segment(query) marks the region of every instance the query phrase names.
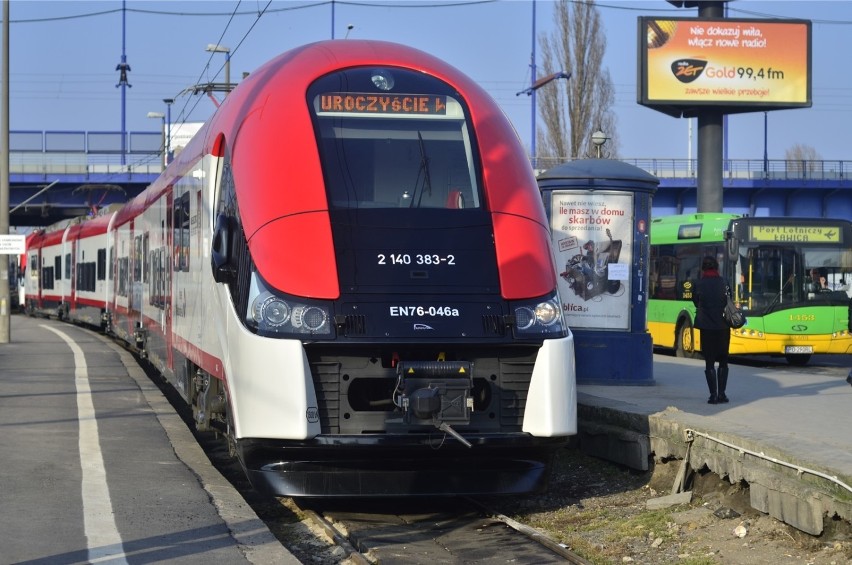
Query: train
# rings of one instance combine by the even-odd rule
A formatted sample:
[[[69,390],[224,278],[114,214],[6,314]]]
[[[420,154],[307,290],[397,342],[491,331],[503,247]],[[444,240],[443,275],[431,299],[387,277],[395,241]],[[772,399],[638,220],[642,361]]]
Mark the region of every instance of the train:
[[[96,327],[123,342],[154,367],[187,405],[197,430],[221,435],[256,490],[291,497],[355,497],[508,494],[545,490],[554,455],[577,433],[576,383],[573,336],[561,309],[547,219],[531,166],[514,128],[494,100],[474,81],[449,64],[418,49],[383,41],[346,39],[315,42],[280,54],[247,76],[148,188],[119,208],[102,210],[98,216],[35,232],[27,238],[25,312]]]

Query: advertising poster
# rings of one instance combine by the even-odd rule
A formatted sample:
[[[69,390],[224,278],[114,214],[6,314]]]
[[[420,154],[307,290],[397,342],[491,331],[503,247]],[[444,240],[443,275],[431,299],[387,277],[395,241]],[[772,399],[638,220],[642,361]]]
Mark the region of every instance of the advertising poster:
[[[743,20],[731,19],[715,20],[640,18],[640,51],[642,55],[640,103],[647,105],[664,104],[721,104],[727,106],[807,107],[811,105],[810,69],[811,59],[811,22],[804,20]]]
[[[551,229],[560,294],[569,327],[576,328],[628,330],[630,321],[631,269],[633,250],[633,226],[634,202],[632,193],[597,191],[553,191],[551,197]]]

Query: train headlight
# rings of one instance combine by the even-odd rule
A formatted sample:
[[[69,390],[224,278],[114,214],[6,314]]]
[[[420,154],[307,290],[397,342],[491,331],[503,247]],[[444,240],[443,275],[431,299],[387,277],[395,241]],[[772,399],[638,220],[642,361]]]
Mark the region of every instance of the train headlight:
[[[515,309],[515,321],[517,329],[522,331],[527,330],[533,326],[535,322],[535,316],[533,308],[526,306],[520,306]]]
[[[520,337],[527,336],[560,337],[566,335],[567,331],[557,293],[547,298],[529,302],[518,302],[513,305],[516,335]]]
[[[275,296],[270,296],[262,300],[256,300],[257,303],[253,309],[253,313],[255,321],[264,323],[272,327],[277,327],[287,322],[290,318],[291,312],[290,307],[286,302]]]
[[[328,337],[332,336],[333,326],[330,322],[332,318],[329,306],[319,301],[314,301],[271,291],[257,274],[253,273],[248,306],[245,319],[246,325],[260,335],[283,338]]]
[[[294,309],[292,325],[296,328],[303,328],[312,332],[319,332],[328,327],[328,313],[324,309],[314,306],[299,306]]]
[[[550,326],[557,322],[561,317],[559,307],[552,300],[547,302],[542,302],[537,305],[535,309],[535,317],[536,321],[544,326]]]
[[[395,83],[393,75],[386,69],[375,69],[371,75],[371,80],[378,89],[384,91],[389,91],[394,87]]]

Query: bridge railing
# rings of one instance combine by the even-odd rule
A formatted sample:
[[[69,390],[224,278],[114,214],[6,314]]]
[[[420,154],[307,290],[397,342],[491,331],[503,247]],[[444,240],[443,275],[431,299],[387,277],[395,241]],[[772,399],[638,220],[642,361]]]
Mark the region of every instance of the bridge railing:
[[[100,155],[80,153],[10,153],[9,160],[10,174],[31,175],[77,175],[138,173],[145,174],[160,174],[164,168],[160,155],[142,157],[138,155],[130,156],[122,163],[120,157],[112,155]]]
[[[9,139],[9,165],[11,174],[61,175],[115,174],[130,173],[159,174],[163,168],[163,134],[159,132],[128,132],[123,135],[119,132],[51,131],[11,131]]]
[[[164,132],[126,132],[50,131],[10,131],[10,174],[111,174],[132,173],[159,174],[163,168]],[[723,162],[723,179],[814,180],[852,180],[852,160],[820,160],[728,159]],[[620,159],[663,179],[696,179],[698,174],[698,159],[677,159],[641,158],[637,159]],[[571,160],[567,158],[549,158],[539,157],[534,160],[537,171],[544,170]]]
[[[730,159],[723,161],[723,179],[734,179],[804,180],[808,179],[835,180],[852,180],[852,160],[796,160]],[[619,159],[642,169],[660,178],[672,179],[679,178],[698,178],[698,159]],[[565,162],[566,159],[537,158],[538,169],[543,170]]]

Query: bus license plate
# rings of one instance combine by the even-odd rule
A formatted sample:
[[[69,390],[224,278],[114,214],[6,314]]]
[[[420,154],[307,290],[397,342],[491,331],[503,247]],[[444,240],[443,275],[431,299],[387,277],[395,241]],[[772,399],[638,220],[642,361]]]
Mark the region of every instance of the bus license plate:
[[[813,354],[813,346],[785,346],[785,354]]]

